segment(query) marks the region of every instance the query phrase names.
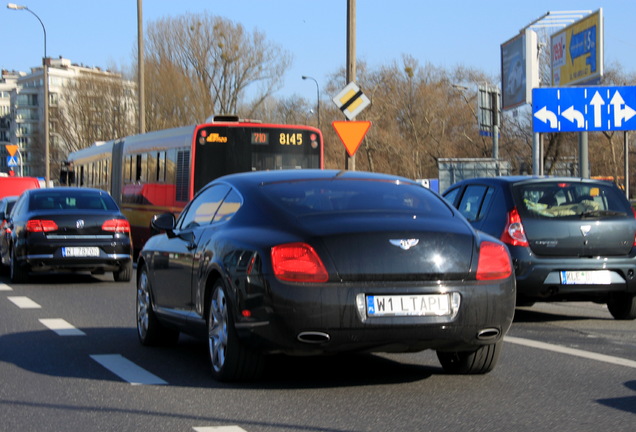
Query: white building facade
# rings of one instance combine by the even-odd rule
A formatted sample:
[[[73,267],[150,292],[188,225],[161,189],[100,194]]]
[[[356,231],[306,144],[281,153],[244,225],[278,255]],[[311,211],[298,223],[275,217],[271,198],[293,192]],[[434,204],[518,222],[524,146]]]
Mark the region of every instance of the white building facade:
[[[4,144],[0,150],[0,173],[8,173],[12,171],[17,175],[44,177],[45,171],[44,108],[44,70],[42,65],[31,69],[30,73],[1,71],[0,80],[0,142]],[[111,79],[121,79],[121,75],[95,68],[89,68],[73,64],[68,59],[62,58],[55,59],[49,58],[47,71],[49,79],[49,140],[50,160],[46,162],[51,168],[51,180],[56,179],[60,173],[53,169],[59,167],[66,155],[66,146],[60,133],[57,119],[63,104],[66,85],[83,74]],[[15,163],[16,159],[10,159],[5,144],[18,145],[20,161],[18,166],[9,166],[10,161]]]

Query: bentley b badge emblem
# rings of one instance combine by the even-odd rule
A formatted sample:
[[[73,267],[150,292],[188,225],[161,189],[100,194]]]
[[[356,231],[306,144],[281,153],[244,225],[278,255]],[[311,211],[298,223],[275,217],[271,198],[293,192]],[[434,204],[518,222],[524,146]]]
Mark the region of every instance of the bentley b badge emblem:
[[[419,239],[390,239],[389,242],[393,245],[399,247],[404,250],[407,250],[415,246],[419,243]]]

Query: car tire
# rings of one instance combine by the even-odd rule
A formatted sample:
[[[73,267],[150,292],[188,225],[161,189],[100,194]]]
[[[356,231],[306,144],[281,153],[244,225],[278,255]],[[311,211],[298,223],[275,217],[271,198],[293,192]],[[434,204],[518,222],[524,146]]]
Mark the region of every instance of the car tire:
[[[158,320],[153,310],[151,295],[151,290],[150,281],[148,277],[148,271],[146,267],[142,265],[137,282],[136,316],[138,337],[142,345],[151,346],[173,345],[177,342],[179,335],[179,331],[175,329],[163,326]]]
[[[113,276],[115,281],[118,282],[128,282],[131,280],[132,276],[132,262],[130,261],[125,264],[117,271],[113,272]]]
[[[222,281],[218,280],[214,284],[209,301],[207,318],[208,326],[208,337],[209,355],[213,377],[217,380],[224,382],[253,380],[259,377],[263,369],[264,361],[263,354],[248,348],[239,338],[235,328],[235,322],[226,291]]]
[[[484,374],[493,370],[497,363],[503,344],[503,340],[493,344],[481,346],[473,351],[450,352],[442,351],[437,351],[437,356],[445,372],[453,374]]]
[[[621,292],[623,293],[612,293],[608,302],[607,303],[608,310],[615,319],[620,320],[632,320],[636,319],[636,295],[634,294]]]
[[[16,258],[14,249],[12,249],[11,253],[10,272],[10,276],[11,282],[16,283],[26,283],[28,280],[28,269],[26,265],[19,264]]]

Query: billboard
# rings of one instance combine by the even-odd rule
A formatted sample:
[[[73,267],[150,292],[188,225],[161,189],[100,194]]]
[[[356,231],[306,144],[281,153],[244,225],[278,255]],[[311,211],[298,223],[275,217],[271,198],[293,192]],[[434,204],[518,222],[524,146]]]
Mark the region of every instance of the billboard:
[[[599,10],[583,18],[551,36],[551,86],[564,86],[582,84],[598,84],[603,74],[604,61],[603,56],[603,24],[602,9]]]
[[[502,108],[504,110],[514,108],[527,103],[531,103],[532,92],[532,88],[539,86],[538,61],[538,52],[537,35],[532,29],[525,29],[518,35],[501,45]]]

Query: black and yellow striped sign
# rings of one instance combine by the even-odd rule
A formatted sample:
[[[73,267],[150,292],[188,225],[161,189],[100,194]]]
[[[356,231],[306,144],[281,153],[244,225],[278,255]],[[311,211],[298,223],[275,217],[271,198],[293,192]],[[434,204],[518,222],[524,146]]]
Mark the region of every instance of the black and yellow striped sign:
[[[370,100],[354,82],[350,82],[336,97],[332,98],[334,102],[349,120],[353,119],[364,109],[370,104]]]

